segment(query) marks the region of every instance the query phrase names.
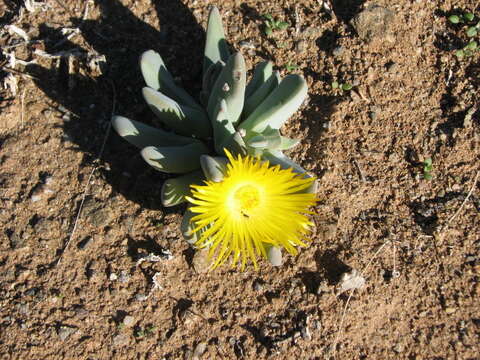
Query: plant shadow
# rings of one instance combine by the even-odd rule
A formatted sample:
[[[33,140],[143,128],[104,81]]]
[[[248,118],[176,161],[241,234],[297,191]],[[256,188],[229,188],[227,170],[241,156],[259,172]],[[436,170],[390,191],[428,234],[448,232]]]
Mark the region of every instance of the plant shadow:
[[[53,59],[50,68],[31,63],[27,68],[28,73],[35,77],[35,83],[52,101],[52,105],[64,113],[63,124],[65,146],[85,154],[83,162],[90,163],[96,159],[109,128],[112,112],[151,124],[154,117],[141,97],[141,90],[144,85],[138,62],[139,55],[150,48],[159,52],[173,76],[192,94],[197,94],[203,57],[204,31],[188,8],[177,0],[151,1],[159,23],[159,29],[143,21],[117,0],[94,0],[101,13],[100,20],[84,20],[80,17],[70,19],[71,26],[79,28],[87,46],[82,48],[68,40],[59,28],[54,28],[46,24],[40,26],[38,39],[44,39],[46,54],[61,54],[57,59]],[[139,151],[128,144],[116,134],[112,132],[102,154],[102,175],[115,191],[146,208],[161,209],[160,199],[153,201],[144,195],[157,193],[167,175],[151,169],[139,155]],[[95,58],[103,55],[105,61],[99,64],[100,71],[94,74],[86,70]],[[71,70],[76,67],[82,71]],[[73,52],[76,56],[67,56]]]

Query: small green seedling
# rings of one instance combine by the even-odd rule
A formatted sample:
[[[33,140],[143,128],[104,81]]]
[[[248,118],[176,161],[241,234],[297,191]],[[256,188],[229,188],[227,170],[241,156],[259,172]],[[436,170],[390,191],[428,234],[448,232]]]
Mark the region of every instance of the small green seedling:
[[[144,328],[145,329],[140,328],[136,331],[135,331],[134,335],[136,338],[151,337],[154,333],[156,329],[156,327],[152,325],[149,325]]]
[[[475,15],[470,12],[466,12],[460,15],[452,15],[448,17],[449,21],[454,24],[463,24],[468,25],[466,32],[467,37],[472,38],[478,35],[480,31],[480,21],[477,22],[477,24],[474,24]],[[478,43],[474,40],[470,40],[468,44],[461,49],[457,50],[454,54],[460,59],[473,55],[474,51],[478,50]]]
[[[286,70],[290,72],[291,71],[293,71],[299,69],[299,66],[291,62],[291,60],[284,66]]]
[[[352,89],[353,87],[351,84],[347,83],[340,83],[336,81],[333,81],[331,85],[332,89],[337,90],[337,89],[341,91],[348,91]]]
[[[263,15],[264,19],[264,31],[265,35],[269,37],[272,35],[273,31],[280,30],[284,30],[290,26],[288,22],[277,20],[274,19],[272,15],[268,14]]]
[[[433,170],[432,159],[430,158],[426,158],[423,162],[423,175],[424,179],[429,180],[433,179],[432,178],[431,171]]]

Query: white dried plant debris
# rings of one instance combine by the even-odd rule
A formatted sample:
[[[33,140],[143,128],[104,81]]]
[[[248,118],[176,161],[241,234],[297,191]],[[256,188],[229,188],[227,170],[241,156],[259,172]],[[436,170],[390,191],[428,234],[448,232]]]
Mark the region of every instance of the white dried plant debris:
[[[66,36],[66,40],[69,40],[76,35],[81,33],[80,29],[75,27],[73,28],[66,27],[61,29],[61,34],[65,36]]]
[[[40,49],[35,49],[34,54],[38,56],[51,59],[55,59],[64,57],[73,56],[78,57],[82,56],[82,52],[78,49],[74,49],[66,51],[62,51],[52,54],[50,54]]]
[[[34,0],[25,0],[24,3],[25,7],[28,12],[34,12],[38,10],[40,10],[44,11],[48,9],[48,4],[45,2],[38,2]]]
[[[18,91],[18,79],[12,74],[10,74],[5,78],[4,83],[4,87],[5,89],[9,89],[13,96],[16,96]]]
[[[139,258],[136,263],[137,266],[141,264],[141,263],[145,261],[150,262],[158,262],[162,260],[171,260],[173,257],[172,253],[168,250],[162,250],[161,254],[160,255],[156,255],[152,253],[148,254],[149,255],[144,255]]]
[[[91,71],[95,73],[102,74],[102,69],[106,63],[106,59],[105,55],[93,54],[89,53],[88,56],[87,60],[87,64],[90,70]]]
[[[22,38],[26,41],[30,41],[30,38],[28,34],[22,29],[17,26],[12,24],[13,25],[6,25],[7,30],[8,30],[11,35],[16,35]]]
[[[342,275],[339,286],[339,293],[342,293],[349,290],[358,289],[362,288],[365,284],[366,281],[364,277],[359,273],[358,273],[356,269],[353,269],[349,272],[347,272]]]

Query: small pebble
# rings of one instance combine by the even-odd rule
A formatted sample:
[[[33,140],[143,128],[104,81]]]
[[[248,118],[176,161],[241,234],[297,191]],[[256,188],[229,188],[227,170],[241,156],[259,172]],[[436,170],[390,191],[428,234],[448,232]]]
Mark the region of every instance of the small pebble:
[[[301,40],[297,42],[296,42],[295,46],[295,50],[297,53],[301,53],[304,52],[307,47],[307,44],[305,40]]]
[[[125,334],[118,334],[120,335],[116,335],[113,339],[113,342],[114,346],[118,346],[119,347],[127,345],[129,342],[129,336]]]
[[[136,294],[135,297],[136,300],[139,301],[145,301],[149,298],[146,295],[142,294]]]
[[[280,248],[272,246],[268,251],[268,259],[272,266],[281,266],[282,264],[282,253]]]
[[[334,48],[332,52],[333,56],[338,57],[342,55],[345,49],[343,46],[338,46]]]
[[[193,353],[192,360],[198,360],[203,355],[206,350],[207,344],[203,342],[200,342],[195,348],[194,352]]]
[[[123,323],[126,327],[130,327],[133,326],[135,322],[135,318],[133,316],[129,315],[128,315],[123,319]]]
[[[62,326],[58,329],[57,334],[62,341],[64,341],[71,335],[76,332],[76,328],[71,327],[67,326]]]
[[[110,282],[111,281],[114,281],[118,279],[118,277],[115,273],[111,273],[109,277]]]
[[[208,250],[197,250],[194,255],[192,261],[192,263],[193,267],[197,273],[205,273],[209,270],[210,264],[210,262],[208,258]]]
[[[452,313],[456,312],[456,308],[448,307],[445,309],[445,312],[448,314],[454,314]]]

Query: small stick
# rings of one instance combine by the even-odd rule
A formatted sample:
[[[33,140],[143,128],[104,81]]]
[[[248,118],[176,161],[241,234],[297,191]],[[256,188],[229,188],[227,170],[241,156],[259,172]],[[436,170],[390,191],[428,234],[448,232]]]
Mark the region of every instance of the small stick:
[[[451,222],[455,219],[458,214],[460,213],[464,206],[471,196],[474,190],[478,180],[480,173],[480,171],[478,171],[475,177],[474,181],[470,190],[466,197],[459,208],[456,212],[447,222],[442,231],[446,230]]]
[[[24,125],[24,114],[25,110],[24,101],[26,93],[26,89],[25,89],[22,94],[21,99],[21,115],[20,119],[21,121],[21,129],[23,129]]]
[[[56,265],[58,266],[60,263],[63,255],[66,251],[68,249],[69,245],[74,237],[81,214],[86,197],[87,192],[94,172],[98,169],[98,165],[92,169],[90,173],[85,186],[78,212],[75,219],[74,226],[67,242],[63,251],[60,255],[57,261]],[[97,159],[99,161],[102,157],[111,128],[111,123],[110,121]],[[116,93],[115,88],[113,82],[111,82],[112,90],[113,94],[112,109],[111,115],[113,116],[115,110],[116,102]]]
[[[339,326],[337,334],[334,341],[333,345],[330,350],[328,358],[331,358],[330,354],[334,353],[335,351],[336,345],[338,344],[338,340],[341,333],[348,308],[351,299],[356,289],[354,288],[352,289],[351,289],[344,308]],[[365,273],[373,261],[378,255],[386,245],[390,243],[390,239],[383,244],[379,248],[375,253],[367,264],[364,268],[360,273],[361,277]]]
[[[301,18],[298,11],[298,5],[296,4],[294,9],[295,11],[295,33],[298,37],[298,35],[300,32],[301,22]]]
[[[354,159],[353,158],[353,162],[357,168],[358,171],[360,175],[360,177],[362,181],[363,182],[367,182],[365,177],[360,166],[356,160]]]

